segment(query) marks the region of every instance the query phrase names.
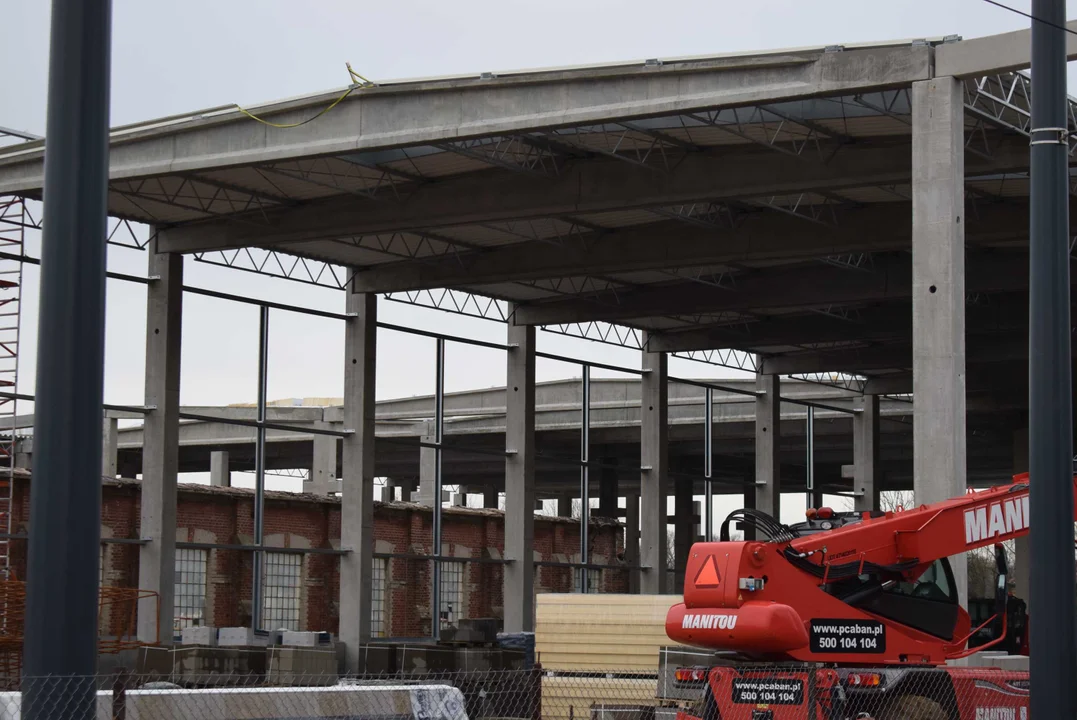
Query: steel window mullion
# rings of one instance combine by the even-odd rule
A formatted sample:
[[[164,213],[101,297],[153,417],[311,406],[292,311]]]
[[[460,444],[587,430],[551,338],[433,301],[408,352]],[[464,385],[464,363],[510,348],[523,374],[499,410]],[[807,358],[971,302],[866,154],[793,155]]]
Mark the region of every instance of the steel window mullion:
[[[257,415],[258,423],[255,462],[254,542],[260,549],[264,539],[265,460],[266,438],[266,413],[268,366],[269,307],[264,305],[260,307],[257,403]],[[253,558],[252,610],[252,626],[257,629],[264,629],[264,613],[265,553],[256,549]]]
[[[431,626],[432,636],[436,641],[441,637],[441,589],[442,569],[440,557],[442,550],[442,467],[444,411],[444,384],[445,338],[439,336],[436,340],[435,417],[435,471],[432,506],[432,543],[435,556],[431,558],[432,568],[432,584],[431,591],[432,619]]]
[[[713,468],[713,388],[706,388],[705,392],[704,445],[705,509],[704,516],[705,520],[704,539],[708,542],[713,541],[713,488],[712,484]]]
[[[589,526],[590,508],[589,485],[590,441],[590,390],[591,386],[590,377],[591,366],[585,363],[582,366],[581,391],[581,415],[580,486],[581,507],[580,528],[580,562],[585,565],[589,559]],[[578,570],[580,581],[580,591],[585,594],[589,591],[588,584],[588,569],[582,565]]]

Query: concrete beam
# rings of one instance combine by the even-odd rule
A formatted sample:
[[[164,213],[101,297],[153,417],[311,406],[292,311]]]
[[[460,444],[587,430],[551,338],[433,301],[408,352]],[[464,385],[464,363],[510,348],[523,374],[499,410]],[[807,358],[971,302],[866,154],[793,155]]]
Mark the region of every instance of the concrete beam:
[[[1013,71],[1030,67],[1031,30],[1026,29],[1017,31],[943,44],[935,47],[935,76],[971,77]],[[1077,20],[1066,22],[1069,32],[1065,34],[1067,59],[1077,60]]]
[[[861,371],[914,368],[913,375],[915,379],[915,344],[904,343],[882,344],[855,349],[828,350],[793,354],[764,358],[761,362],[762,371],[769,374],[795,374],[834,371]],[[969,352],[979,364],[997,362],[1006,362],[1028,358],[1027,332],[1016,332],[991,335],[979,335],[969,339]],[[965,385],[962,379],[961,388],[963,397]]]
[[[345,646],[346,667],[349,672],[359,671],[360,645],[370,640],[373,537],[377,310],[377,295],[352,292],[349,288],[345,307],[350,317],[345,321],[344,422],[354,432],[343,439],[341,523],[341,547],[350,551],[340,559],[339,634]]]
[[[693,59],[672,59],[656,66],[637,62],[586,68],[515,72],[488,78],[474,76],[386,83],[354,93],[317,122],[281,131],[255,122],[229,106],[113,131],[110,161],[111,179],[194,172],[309,157],[451,141],[463,138],[521,133],[555,125],[586,124],[692,111],[702,108],[743,105],[825,95],[844,95],[904,85],[931,76],[931,48],[902,43],[827,53],[819,48]],[[0,195],[41,189],[43,141],[0,153]],[[302,121],[338,98],[341,90],[250,108],[260,116],[282,124]]]
[[[139,588],[157,594],[139,601],[137,619],[137,637],[143,643],[170,642],[174,612],[175,554],[176,531],[180,378],[181,341],[182,337],[183,256],[157,253],[158,244],[152,240],[147,254],[148,266],[145,383],[145,404],[156,409],[146,412],[143,431],[144,439],[140,515],[140,536],[145,543],[139,547]]]
[[[503,570],[504,626],[506,632],[534,631],[534,518],[535,496],[535,370],[536,364],[535,329],[508,324],[507,381],[505,487],[505,555],[510,562]]]
[[[865,341],[912,340],[912,312],[911,303],[903,300],[855,309],[846,317],[815,313],[763,318],[759,321],[738,325],[727,324],[651,335],[652,347],[659,351],[674,352],[719,348],[758,349],[783,346],[838,342],[853,340]],[[985,303],[981,295],[966,307],[968,334],[999,332],[1028,328],[1027,291],[1013,293],[998,293]]]
[[[874,270],[857,272],[821,263],[770,269],[730,280],[728,290],[697,282],[687,282],[554,300],[522,306],[515,312],[514,321],[519,324],[548,325],[599,320],[612,321],[654,316],[801,308],[817,306],[836,306],[911,298],[911,259],[900,256],[880,256]],[[997,252],[970,257],[970,292],[1006,292],[1028,288],[1027,254]],[[1027,236],[1027,215],[1020,224],[999,219],[998,232],[1012,238]],[[800,236],[793,230],[781,240],[792,245],[799,245]],[[908,248],[908,233],[901,232],[900,245]],[[814,258],[825,252],[819,245],[812,250]],[[748,257],[738,248],[735,254],[743,260]],[[797,252],[806,251],[808,246],[799,246]]]
[[[640,591],[645,594],[663,594],[667,592],[666,551],[667,538],[666,525],[667,512],[669,399],[668,356],[664,353],[657,353],[645,349],[641,354],[643,374],[641,378],[642,405],[641,410],[641,527],[640,554],[642,569]],[[644,337],[643,348],[649,347]]]
[[[264,220],[250,224],[225,221],[161,229],[159,236],[163,249],[186,252],[250,246],[273,247],[303,254],[303,243],[341,238],[518,219],[577,215],[705,201],[727,201],[822,190],[909,183],[911,176],[908,147],[900,144],[875,145],[864,143],[844,148],[827,163],[814,163],[754,146],[688,154],[667,174],[609,158],[581,161],[565,168],[556,182],[526,174],[498,174],[494,193],[489,173],[472,173],[419,187],[405,203],[365,201],[350,195],[290,208],[268,209]],[[357,289],[376,292],[449,286],[469,264],[488,269],[494,261],[485,259],[485,252],[467,256],[467,263],[397,263],[358,272]],[[1027,143],[1003,138],[989,160],[976,157],[969,162],[969,174],[1028,169]],[[337,262],[348,261],[346,244],[321,242],[311,252]],[[539,243],[548,256],[572,252],[567,246],[559,253],[549,253],[549,244]],[[503,273],[515,268],[498,264],[493,267]],[[494,271],[491,282],[505,279]],[[875,225],[872,232],[880,232],[884,225]],[[670,243],[667,251],[678,252]],[[445,268],[460,265],[458,271]]]
[[[942,77],[912,84],[913,241],[913,335],[912,362],[914,389],[914,496],[917,503],[932,503],[962,495],[966,489],[966,332],[965,321],[966,275],[965,260],[964,115],[962,82],[950,77]],[[951,558],[960,603],[967,604],[967,564],[964,554]],[[983,353],[969,345],[969,355],[983,361]],[[1027,338],[1019,340],[1027,356]]]

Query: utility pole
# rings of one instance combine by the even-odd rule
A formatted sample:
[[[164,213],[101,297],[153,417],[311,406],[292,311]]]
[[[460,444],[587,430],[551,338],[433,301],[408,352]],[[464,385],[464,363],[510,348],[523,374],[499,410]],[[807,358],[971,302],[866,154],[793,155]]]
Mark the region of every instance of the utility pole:
[[[1030,264],[1030,412],[1029,435],[1030,461],[1030,555],[1035,558],[1030,575],[1030,648],[1031,716],[1039,718],[1077,718],[1077,624],[1075,620],[1075,577],[1073,539],[1073,491],[1069,249],[1068,244],[1068,153],[1069,145],[1066,90],[1065,0],[1032,0],[1031,53],[1032,91],[1030,157],[1031,181]]]
[[[96,717],[96,672],[103,401],[104,339],[111,16],[111,0],[52,0],[44,186],[44,201],[34,438],[35,464],[31,503],[21,716],[31,719],[91,720]]]

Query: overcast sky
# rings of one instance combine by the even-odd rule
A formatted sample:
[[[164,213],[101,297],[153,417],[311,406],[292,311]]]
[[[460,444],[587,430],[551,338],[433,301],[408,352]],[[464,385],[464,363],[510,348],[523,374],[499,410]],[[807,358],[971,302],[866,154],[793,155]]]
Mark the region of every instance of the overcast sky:
[[[373,80],[601,62],[951,35],[971,37],[1025,28],[1030,21],[979,0],[907,0],[885,3],[856,0],[669,0],[660,3],[631,0],[534,1],[486,0],[368,2],[253,0],[187,0],[183,2],[113,1],[112,124],[117,125],[232,103],[245,105],[339,87],[349,82],[344,63]],[[220,404],[255,400],[257,308],[187,295],[185,299],[182,403]],[[44,135],[50,3],[45,0],[4,0],[0,15],[6,33],[0,48],[0,67],[5,68],[0,107],[0,124]],[[337,396],[342,394],[342,327],[336,322],[274,311],[271,321],[270,398]],[[106,402],[142,404],[143,395],[145,292],[141,287],[109,282]],[[385,398],[433,392],[433,341],[384,332],[379,337],[378,395]],[[187,261],[187,283],[341,311],[341,293],[212,268]],[[449,390],[503,385],[505,370],[501,353],[449,345],[446,382]],[[381,319],[498,341],[504,340],[504,326],[382,302]],[[638,353],[539,333],[542,350],[634,367],[639,365]],[[20,388],[31,393],[35,358],[37,271],[27,267]],[[111,269],[145,273],[144,253],[111,249]],[[673,360],[671,374],[730,377],[731,372]],[[540,361],[539,379],[580,375],[577,367]],[[1028,0],[1012,0],[1015,7],[1029,11]]]

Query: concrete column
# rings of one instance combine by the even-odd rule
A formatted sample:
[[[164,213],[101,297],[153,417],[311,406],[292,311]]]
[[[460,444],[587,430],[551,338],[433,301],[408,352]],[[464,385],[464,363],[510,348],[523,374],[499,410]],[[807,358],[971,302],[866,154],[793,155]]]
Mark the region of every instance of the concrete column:
[[[344,428],[353,432],[343,439],[342,472],[341,547],[349,552],[340,559],[339,635],[345,646],[346,667],[350,672],[359,670],[359,645],[368,641],[370,636],[373,536],[373,492],[374,486],[377,308],[377,296],[372,293],[356,293],[348,290],[346,308],[349,318],[345,322],[345,367],[343,409]]]
[[[423,506],[435,507],[434,490],[436,482],[437,460],[437,448],[424,445],[419,447],[419,478],[418,489],[415,502]],[[426,422],[420,442],[427,443],[436,443],[434,422]]]
[[[485,488],[483,492],[483,507],[489,509],[499,509],[499,493],[496,489],[490,488]]]
[[[912,83],[912,199],[913,221],[912,248],[914,435],[914,494],[916,503],[933,503],[965,493],[966,483],[965,332],[964,193],[964,110],[961,83],[950,76]],[[967,566],[964,554],[951,558],[961,603],[965,605],[967,594]]]
[[[311,477],[309,481],[304,483],[304,491],[318,495],[326,495],[337,486],[337,478],[338,438],[331,436],[317,435],[313,438]]]
[[[618,460],[616,456],[610,456],[603,459],[601,468],[599,472],[599,506],[594,515],[613,519],[619,516],[618,501],[619,497],[618,484]]]
[[[396,482],[390,478],[386,478],[385,484],[381,490],[381,502],[386,503],[390,503],[395,501],[395,496]]]
[[[641,404],[641,539],[640,543],[641,563],[646,569],[641,572],[641,592],[648,594],[663,594],[667,592],[666,552],[667,536],[666,530],[667,510],[666,490],[668,467],[668,359],[666,353],[642,351]],[[646,337],[643,346],[647,348]]]
[[[691,478],[678,477],[674,481],[675,490],[674,495],[675,530],[674,541],[674,593],[683,594],[684,586],[684,576],[691,547],[695,539],[695,506],[693,502],[692,485]]]
[[[861,512],[879,509],[879,494],[881,487],[881,480],[878,475],[879,471],[879,397],[875,395],[866,395],[857,401],[858,413],[853,417],[854,435],[853,439],[854,451],[854,490],[857,494],[854,501],[854,510]]]
[[[640,496],[631,492],[626,498],[625,560],[626,564],[638,566],[640,562]],[[629,592],[635,594],[640,593],[641,585],[641,571],[637,567],[629,570]]]
[[[139,588],[157,593],[157,597],[147,598],[139,602],[137,625],[138,639],[143,642],[157,642],[159,626],[161,643],[171,643],[174,612],[174,596],[178,458],[179,442],[178,438],[182,312],[183,256],[173,254],[157,254],[156,241],[152,241],[148,254],[147,317],[145,377],[145,404],[154,408],[146,413],[144,425],[140,534],[145,543],[139,549]]]
[[[1015,553],[1011,573],[1014,583],[1014,595],[1028,603],[1030,602],[1030,575],[1031,551],[1028,534],[1015,540]],[[1014,432],[1013,469],[1014,475],[1029,472],[1029,428],[1022,428]]]
[[[103,424],[103,444],[102,467],[102,476],[106,478],[115,478],[117,474],[118,448],[118,419],[105,416]]]
[[[535,469],[535,326],[516,326],[510,319],[508,330],[506,406],[505,543],[505,555],[509,561],[504,570],[504,628],[506,632],[534,631],[534,541]]]
[[[574,498],[571,493],[563,494],[558,496],[556,501],[557,505],[557,516],[569,518],[572,517],[572,503]]]
[[[756,506],[757,493],[755,487],[751,486],[746,486],[743,493],[743,508],[748,509],[754,509]],[[754,528],[740,528],[743,540],[756,540],[756,535]],[[717,518],[716,523],[716,533],[720,532],[720,523],[724,522],[724,518]],[[735,527],[730,527],[731,536],[738,529]],[[754,482],[754,477],[747,477],[748,482]]]
[[[401,492],[401,502],[412,502],[413,495],[415,491],[416,485],[415,480],[405,480],[400,484]]]
[[[780,516],[780,384],[778,375],[757,375],[756,380],[757,397],[755,403],[755,451],[756,457],[755,474],[756,490],[755,507],[779,520]]]
[[[232,474],[228,467],[228,450],[215,450],[209,453],[209,484],[215,487],[232,487]]]

